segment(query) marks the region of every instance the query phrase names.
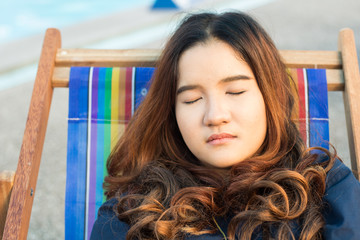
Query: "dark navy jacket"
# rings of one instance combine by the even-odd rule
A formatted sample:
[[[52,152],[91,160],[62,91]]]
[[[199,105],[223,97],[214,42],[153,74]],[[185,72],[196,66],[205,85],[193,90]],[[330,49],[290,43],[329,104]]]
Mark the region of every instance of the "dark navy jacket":
[[[344,240],[360,240],[360,184],[347,167],[339,161],[336,161],[335,165],[329,172],[327,176],[326,189],[324,200],[326,206],[323,213],[326,223],[324,231],[324,239],[331,240],[339,239]],[[111,199],[102,205],[98,213],[98,217],[92,229],[91,240],[102,239],[125,239],[129,226],[125,223],[118,220],[113,210],[113,208],[117,201],[115,199]],[[194,240],[219,240],[223,238],[220,232],[213,234],[207,234],[199,236],[191,236],[185,237],[185,239]],[[226,234],[227,226],[227,222],[219,220],[218,222],[221,228]]]

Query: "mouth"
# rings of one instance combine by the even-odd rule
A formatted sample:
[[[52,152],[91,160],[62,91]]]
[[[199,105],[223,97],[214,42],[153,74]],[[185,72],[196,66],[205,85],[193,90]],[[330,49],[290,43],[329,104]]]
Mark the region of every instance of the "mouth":
[[[231,134],[226,133],[222,133],[220,134],[213,134],[208,138],[206,142],[213,145],[217,145],[226,143],[236,138],[237,137]]]

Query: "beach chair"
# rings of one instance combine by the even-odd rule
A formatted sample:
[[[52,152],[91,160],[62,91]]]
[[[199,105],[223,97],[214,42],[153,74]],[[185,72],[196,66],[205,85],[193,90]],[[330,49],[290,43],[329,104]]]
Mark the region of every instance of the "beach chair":
[[[53,89],[57,87],[68,87],[70,73],[76,77],[76,71],[85,71],[83,67],[70,71],[70,66],[121,67],[154,67],[161,50],[101,50],[79,49],[62,49],[60,33],[55,29],[48,29],[46,33],[30,105],[29,113],[14,182],[12,189],[4,230],[3,239],[26,239],[41,157]],[[360,120],[359,109],[360,95],[356,94],[360,91],[360,77],[353,32],[349,29],[343,29],[339,35],[339,51],[305,51],[285,50],[280,52],[288,67],[297,69],[292,71],[294,79],[298,79],[305,72],[305,74],[326,76],[327,82],[327,89],[331,91],[343,91],[348,132],[351,161],[351,167],[358,178],[360,153],[360,145],[359,141],[360,133],[359,127],[356,123]],[[322,71],[300,70],[296,68],[327,69]],[[69,123],[72,119],[69,112]],[[301,121],[301,115],[298,120]]]
[[[3,233],[5,223],[6,215],[7,212],[12,189],[14,178],[15,173],[10,171],[2,171],[4,172],[0,172],[0,240]]]

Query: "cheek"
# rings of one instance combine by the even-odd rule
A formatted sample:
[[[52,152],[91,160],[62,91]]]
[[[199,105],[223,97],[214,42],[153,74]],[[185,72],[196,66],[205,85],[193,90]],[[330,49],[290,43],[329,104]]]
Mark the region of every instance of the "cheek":
[[[192,114],[184,108],[180,107],[176,107],[175,111],[176,119],[180,132],[185,141],[188,134],[189,136],[189,130],[190,124],[192,121]]]
[[[198,147],[199,141],[201,141],[202,131],[201,122],[201,118],[199,109],[194,106],[180,106],[175,109],[175,113],[177,124],[183,139],[188,148],[196,155],[196,154]]]
[[[263,101],[261,101],[255,110],[255,107],[254,110],[254,118],[258,120],[257,121],[261,123],[266,124],[267,121],[266,120],[267,116],[266,118],[266,110],[265,105]]]
[[[264,101],[262,97],[262,95],[259,95],[247,102],[246,107],[244,107],[241,111],[241,116],[243,125],[249,132],[250,133],[255,135],[259,138],[263,139],[265,137],[267,129],[267,120],[266,109]]]
[[[240,104],[236,102],[231,105],[231,108],[236,109],[236,113],[235,114],[245,123],[250,124],[248,125],[256,124],[259,122],[266,122],[266,109],[264,101],[262,97],[263,96],[258,94],[254,94],[250,96],[249,96],[245,99]]]
[[[254,122],[256,123],[255,124],[254,128],[259,130],[258,131],[259,137],[259,141],[263,142],[265,138],[267,130],[267,117],[265,104],[263,100],[263,99],[260,100],[261,104],[258,105],[258,108],[254,115],[255,115],[254,118],[258,120]]]

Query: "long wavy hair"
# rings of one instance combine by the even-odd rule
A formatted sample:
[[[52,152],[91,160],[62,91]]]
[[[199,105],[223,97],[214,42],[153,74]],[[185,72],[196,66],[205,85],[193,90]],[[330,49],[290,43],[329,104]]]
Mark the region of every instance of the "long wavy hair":
[[[261,26],[252,17],[240,12],[230,12],[221,14],[205,13],[193,14],[185,18],[166,45],[157,63],[157,67],[148,94],[129,123],[125,132],[113,150],[107,162],[108,175],[104,184],[108,198],[118,198],[115,210],[119,219],[129,224],[130,228],[127,234],[127,239],[180,239],[187,235],[198,235],[221,231],[215,219],[224,219],[228,222],[227,237],[231,239],[251,239],[260,234],[265,238],[288,239],[320,239],[324,222],[321,212],[323,195],[325,191],[325,178],[336,157],[325,150],[329,160],[319,163],[318,157],[306,150],[295,123],[291,118],[294,102],[292,84],[283,62],[273,42]],[[229,44],[252,69],[266,105],[267,129],[266,137],[260,149],[251,157],[227,169],[218,170],[204,165],[195,157],[185,144],[177,125],[175,117],[175,101],[178,78],[178,62],[182,53],[197,44],[207,42],[211,37]]]

